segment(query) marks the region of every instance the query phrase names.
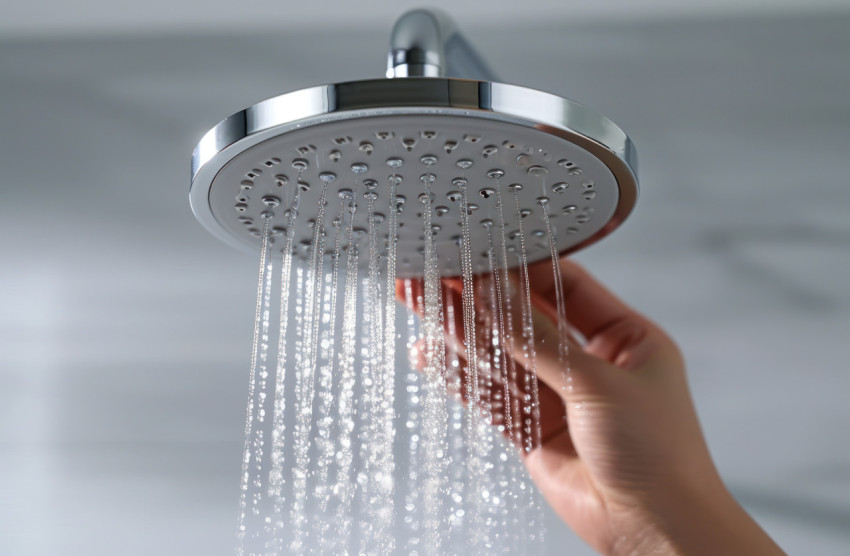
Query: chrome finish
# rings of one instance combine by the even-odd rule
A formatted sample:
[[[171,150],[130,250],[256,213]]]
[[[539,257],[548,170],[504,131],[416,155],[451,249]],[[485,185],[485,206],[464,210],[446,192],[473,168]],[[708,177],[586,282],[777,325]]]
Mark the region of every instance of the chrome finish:
[[[399,234],[399,252],[413,252],[423,223],[417,212],[416,197],[422,193],[420,155],[435,154],[441,158],[434,190],[437,197],[445,199],[452,178],[461,175],[453,165],[462,155],[474,160],[475,166],[469,175],[471,195],[491,183],[484,174],[491,167],[504,166],[507,173],[503,182],[508,232],[517,228],[512,195],[507,192],[508,179],[519,179],[519,164],[510,165],[517,155],[509,155],[510,143],[530,157],[529,164],[545,164],[552,172],[551,182],[528,181],[522,192],[521,204],[535,213],[524,221],[526,233],[542,227],[536,197],[555,183],[555,171],[568,176],[556,163],[563,157],[577,160],[598,194],[593,203],[575,203],[578,209],[587,208],[593,211],[575,233],[558,233],[557,251],[566,254],[595,242],[614,230],[631,211],[637,198],[636,157],[630,138],[612,122],[582,105],[544,92],[508,84],[441,78],[410,78],[360,81],[304,89],[269,99],[231,116],[209,131],[198,144],[193,155],[190,201],[195,215],[208,230],[229,244],[255,251],[257,247],[256,229],[239,222],[248,216],[234,212],[234,199],[247,172],[264,171],[246,197],[251,197],[246,208],[256,223],[262,197],[281,190],[272,183],[275,170],[264,167],[263,162],[278,158],[295,186],[294,171],[287,166],[301,151],[310,162],[312,189],[303,195],[302,211],[318,202],[318,170],[334,169],[341,177],[332,185],[353,189],[356,177],[345,171],[352,162],[365,161],[375,173],[358,177],[379,179],[384,196],[389,172],[384,163],[389,155],[405,156],[405,180],[397,193],[407,196],[407,205],[399,221],[405,223],[405,232],[416,231],[409,239]],[[444,274],[456,274],[460,269],[453,237],[459,230],[454,221],[443,230],[437,247]],[[436,138],[418,141],[408,150],[402,143],[405,133],[421,133],[415,130],[435,130]],[[335,148],[335,138],[354,138],[336,166],[328,158]],[[409,267],[400,266],[398,275],[417,275],[421,270],[421,256],[412,258]],[[495,159],[482,160],[481,149],[492,139],[501,150]],[[476,199],[481,207],[474,223],[493,213],[493,200]],[[377,149],[369,156],[357,150],[356,144],[368,135]],[[556,228],[566,231],[573,216],[560,214],[552,220]],[[385,128],[399,132],[392,141],[380,142],[374,135]],[[449,136],[461,145],[450,155],[440,149]],[[531,251],[529,261],[544,259],[550,255],[545,247]],[[583,177],[576,177],[571,191],[581,191]],[[310,229],[303,223],[296,231],[308,239]],[[464,135],[482,137],[481,142],[463,141]],[[479,259],[475,269],[484,271],[486,260]]]
[[[491,81],[499,81],[483,59],[459,31],[451,18],[442,11],[418,9],[407,12],[401,16],[395,25],[391,35],[386,78],[409,77],[453,77]]]
[[[398,239],[398,276],[420,276],[424,267],[422,251],[426,234],[433,235],[442,274],[457,275],[461,269],[458,245],[462,225],[473,249],[473,271],[488,271],[487,247],[494,233],[503,234],[507,251],[527,250],[529,263],[551,257],[546,227],[551,227],[556,252],[567,254],[601,239],[620,225],[633,208],[637,197],[636,154],[629,137],[608,119],[579,104],[546,92],[495,82],[491,71],[444,13],[417,9],[401,17],[392,33],[387,76],[404,79],[364,80],[302,89],[266,100],[224,119],[201,139],[193,154],[190,202],[197,219],[212,233],[233,246],[256,251],[264,218],[268,218],[275,250],[290,244],[296,253],[312,242],[314,226],[333,234],[348,213],[348,224],[360,240],[370,225],[385,247],[390,236]],[[350,211],[352,200],[361,207],[367,198],[377,219],[368,220],[365,209]],[[430,230],[424,230],[424,215],[430,203],[434,216]],[[398,211],[397,229],[388,230],[389,211]],[[302,212],[294,226],[289,217]],[[394,181],[397,198],[390,198]],[[481,77],[479,81],[454,76]]]

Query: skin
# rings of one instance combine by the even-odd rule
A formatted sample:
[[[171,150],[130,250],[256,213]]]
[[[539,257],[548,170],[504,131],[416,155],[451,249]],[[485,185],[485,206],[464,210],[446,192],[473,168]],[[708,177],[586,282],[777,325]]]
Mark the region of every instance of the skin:
[[[687,386],[684,361],[676,345],[661,328],[623,303],[574,262],[561,260],[562,284],[555,285],[551,262],[529,266],[529,282],[533,288],[532,298],[535,347],[535,370],[540,382],[541,443],[522,457],[530,475],[552,508],[579,536],[600,553],[615,555],[771,555],[784,553],[734,500],[722,481],[710,457]],[[564,365],[558,355],[557,313],[554,305],[556,286],[562,289],[570,326],[586,340],[570,338],[569,371],[571,387],[564,387]],[[460,280],[445,280],[443,298],[459,307],[462,288]],[[519,346],[507,346],[517,365],[530,365]],[[514,278],[511,295],[518,308],[520,291]],[[447,344],[461,350],[462,338],[447,338]],[[475,308],[479,316],[488,310],[485,306]],[[512,337],[521,338],[518,322]]]

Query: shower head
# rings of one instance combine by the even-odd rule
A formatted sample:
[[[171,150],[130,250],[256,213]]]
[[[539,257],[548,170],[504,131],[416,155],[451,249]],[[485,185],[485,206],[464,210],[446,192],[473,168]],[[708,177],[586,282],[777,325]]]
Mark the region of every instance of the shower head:
[[[503,229],[509,250],[524,248],[529,263],[550,257],[552,246],[560,255],[576,251],[613,231],[632,210],[637,197],[636,154],[630,138],[608,119],[575,102],[537,90],[497,82],[478,55],[443,14],[417,9],[401,17],[393,31],[386,78],[311,87],[271,98],[224,119],[203,137],[193,152],[190,200],[194,214],[209,231],[231,245],[257,251],[265,219],[269,219],[273,249],[310,244],[314,225],[332,231],[336,212],[370,194],[376,211],[373,223],[385,247],[391,221],[397,222],[398,276],[420,276],[423,271],[424,211],[430,211],[437,257],[442,275],[458,275],[462,271],[457,240],[468,233],[475,273],[488,270],[487,248],[492,226]],[[366,210],[355,210],[351,224],[355,232],[368,229]],[[297,225],[287,229],[293,209],[301,213]],[[293,241],[274,241],[289,232]],[[329,210],[317,210],[323,197]],[[395,219],[386,218],[390,211],[397,211]]]

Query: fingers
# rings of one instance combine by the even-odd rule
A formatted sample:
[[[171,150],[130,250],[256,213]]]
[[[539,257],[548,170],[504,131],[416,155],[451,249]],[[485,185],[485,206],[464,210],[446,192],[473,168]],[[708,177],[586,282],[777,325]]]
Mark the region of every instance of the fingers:
[[[627,319],[645,319],[610,292],[581,267],[567,259],[560,259],[561,288],[566,306],[568,321],[590,341],[594,336],[614,323]],[[549,260],[529,266],[529,280],[538,296],[545,299],[554,300],[556,287],[552,265]]]
[[[516,400],[524,393],[518,383],[508,383],[509,392],[505,394],[505,383],[500,375],[495,374],[491,384],[481,384],[483,390],[480,396],[490,410],[483,416],[489,418],[491,425],[501,426],[501,433],[519,448],[524,446],[527,432],[520,425],[521,411],[519,407],[507,407],[505,400],[514,400],[511,406],[516,406]],[[564,404],[559,394],[544,383],[539,383],[540,416],[540,437],[544,444],[567,429]],[[450,375],[447,390],[452,394],[458,395],[464,404],[468,405],[466,385],[469,375],[461,370],[466,369],[467,362],[462,352],[459,353],[446,346],[446,361],[458,360],[455,377]],[[424,353],[424,340],[419,340],[411,349],[411,364],[421,372],[426,364]],[[507,418],[510,413],[511,419]]]
[[[529,341],[523,322],[524,288],[514,273],[504,291],[501,315],[492,315],[493,309],[490,302],[491,292],[486,277],[479,277],[474,284],[477,328],[476,343],[485,342],[481,320],[501,318],[504,335],[504,347],[512,365],[518,366],[513,382],[522,381],[522,374],[533,366],[538,379],[548,387],[549,392],[557,398],[549,401],[549,405],[554,405],[558,414],[563,416],[563,404],[569,392],[566,388],[566,364],[572,364],[573,393],[580,393],[600,389],[607,374],[611,372],[605,363],[585,352],[574,340],[570,340],[570,362],[564,362],[561,357],[559,332],[557,326],[557,316],[551,302],[535,292],[531,293],[532,303],[529,313],[533,338],[533,350],[527,349]],[[442,286],[444,321],[447,347],[457,354],[466,354],[462,308],[462,283],[455,279],[443,279]],[[419,314],[423,314],[421,281],[415,280],[405,288],[412,299],[407,302]],[[522,395],[520,384],[513,384],[512,389],[517,394]],[[493,346],[485,346],[485,351],[489,352]],[[466,369],[466,362],[464,357],[462,367]],[[530,359],[533,351],[535,360]]]
[[[566,259],[561,259],[559,265],[561,272],[561,285],[568,320],[587,340],[586,351],[621,368],[632,370],[639,368],[660,349],[676,350],[671,339],[654,323],[628,306],[598,282],[580,266]],[[529,279],[538,294],[537,299],[550,300],[555,298],[556,288],[551,262],[542,262],[529,266]],[[537,304],[551,320],[558,322],[553,310],[553,302]]]

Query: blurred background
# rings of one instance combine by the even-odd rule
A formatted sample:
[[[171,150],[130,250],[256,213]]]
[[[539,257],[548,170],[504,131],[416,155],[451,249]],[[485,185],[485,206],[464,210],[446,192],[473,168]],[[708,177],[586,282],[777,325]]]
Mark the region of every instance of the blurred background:
[[[389,31],[396,17],[416,4],[400,2],[212,2],[156,1],[123,5],[103,0],[55,1],[6,5],[0,24],[0,494],[0,553],[12,555],[83,554],[229,554],[233,551],[257,261],[225,246],[201,228],[188,208],[189,156],[201,134],[225,116],[269,96],[316,84],[383,76]],[[576,257],[626,300],[668,328],[686,351],[693,395],[716,462],[735,496],[790,554],[845,555],[850,544],[850,374],[846,353],[850,332],[850,7],[845,0],[638,2],[608,0],[582,5],[549,0],[498,1],[481,4],[433,1],[452,14],[503,80],[567,96],[602,112],[631,134],[640,155],[641,196],[633,214],[618,232]],[[587,548],[550,514],[547,543],[552,554],[591,554]]]

